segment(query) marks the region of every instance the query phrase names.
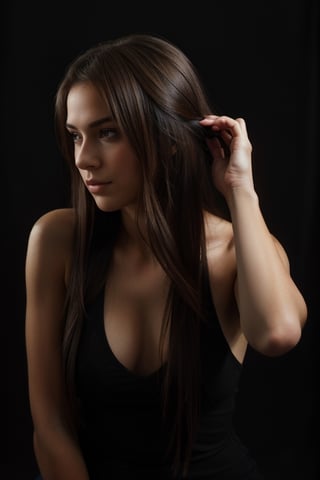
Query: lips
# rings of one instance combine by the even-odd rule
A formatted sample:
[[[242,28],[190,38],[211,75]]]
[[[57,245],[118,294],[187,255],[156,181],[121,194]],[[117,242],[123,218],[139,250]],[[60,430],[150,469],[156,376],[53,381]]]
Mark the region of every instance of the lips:
[[[87,186],[89,186],[104,185],[112,182],[108,181],[102,181],[94,179],[89,179],[91,180],[86,180],[85,182]]]
[[[113,182],[109,181],[102,181],[94,179],[90,179],[85,182],[89,191],[93,193],[98,193],[103,190],[106,186],[111,184]]]

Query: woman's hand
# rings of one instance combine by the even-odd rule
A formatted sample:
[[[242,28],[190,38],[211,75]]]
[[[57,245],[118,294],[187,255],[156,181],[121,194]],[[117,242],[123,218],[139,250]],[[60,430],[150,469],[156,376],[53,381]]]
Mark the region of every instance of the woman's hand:
[[[248,138],[246,126],[244,119],[240,118],[235,119],[225,116],[209,115],[200,121],[201,125],[211,128],[218,136],[206,140],[213,157],[212,172],[214,184],[217,188],[227,199],[232,190],[240,188],[253,192],[254,188],[252,172],[252,160],[251,156],[252,150],[252,146]]]

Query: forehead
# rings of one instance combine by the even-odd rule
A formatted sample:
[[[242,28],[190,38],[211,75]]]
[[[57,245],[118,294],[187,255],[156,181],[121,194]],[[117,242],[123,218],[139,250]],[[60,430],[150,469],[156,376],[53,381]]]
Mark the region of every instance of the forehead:
[[[106,117],[110,115],[110,110],[105,100],[101,95],[98,89],[92,83],[76,83],[70,90],[67,97],[67,123],[73,125],[92,122],[98,118]]]

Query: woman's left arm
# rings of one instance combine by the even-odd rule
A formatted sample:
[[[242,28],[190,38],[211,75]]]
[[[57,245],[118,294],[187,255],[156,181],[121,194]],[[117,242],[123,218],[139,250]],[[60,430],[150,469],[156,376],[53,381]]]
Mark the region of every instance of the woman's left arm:
[[[281,244],[270,232],[263,218],[253,180],[251,155],[252,147],[248,138],[245,121],[241,118],[235,119],[225,116],[210,115],[201,121],[201,125],[208,126],[218,133],[218,137],[207,141],[213,157],[212,174],[216,186],[225,197],[230,211],[233,228],[236,254],[237,272],[235,284],[235,294],[239,310],[241,327],[248,342],[252,347],[263,354],[273,356],[287,352],[297,344],[300,339],[303,326],[307,317],[307,308],[303,297],[291,276],[287,254]]]

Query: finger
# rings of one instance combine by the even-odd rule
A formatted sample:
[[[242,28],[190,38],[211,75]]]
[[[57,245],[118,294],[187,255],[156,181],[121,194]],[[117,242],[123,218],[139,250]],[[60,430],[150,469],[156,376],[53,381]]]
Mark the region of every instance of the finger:
[[[229,148],[228,146],[222,138],[223,137],[215,137],[207,141],[211,154],[215,160],[222,159],[224,159],[229,156]]]
[[[229,146],[231,143],[233,139],[232,134],[227,130],[224,130],[220,131],[219,135],[223,140],[225,144]]]
[[[244,134],[247,136],[247,129],[245,120],[242,118],[240,117],[235,120],[238,122],[243,133]]]
[[[220,133],[223,131],[227,131],[232,137],[238,137],[242,135],[242,132],[244,121],[243,119],[239,119],[239,121],[227,116],[218,116],[210,115],[201,120],[200,123],[204,126],[210,126],[213,131]]]

